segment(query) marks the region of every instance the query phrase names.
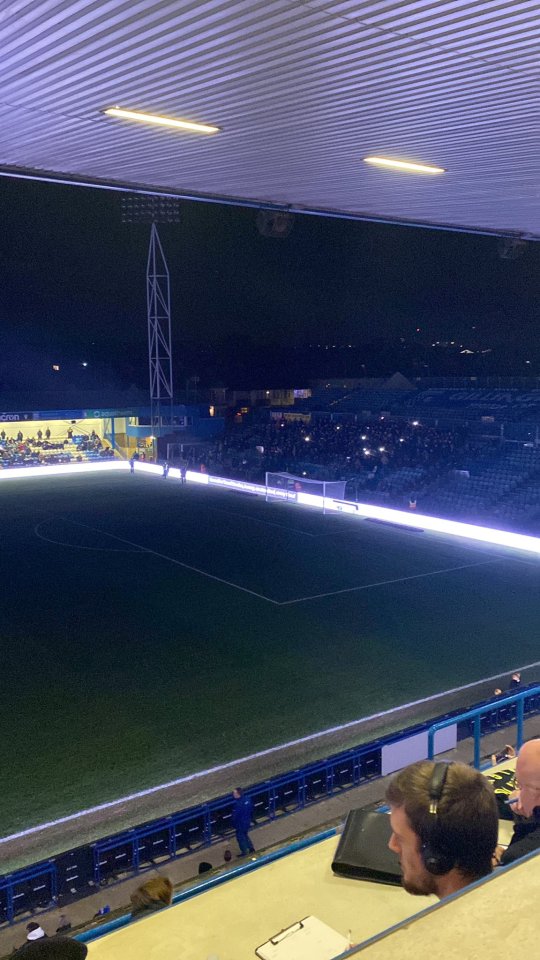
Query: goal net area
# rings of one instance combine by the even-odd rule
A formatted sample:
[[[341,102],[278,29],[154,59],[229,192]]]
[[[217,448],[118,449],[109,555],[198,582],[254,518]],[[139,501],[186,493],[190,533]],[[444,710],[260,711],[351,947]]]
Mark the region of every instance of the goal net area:
[[[313,480],[308,478],[287,473],[274,473],[268,472],[265,479],[266,499],[299,500],[299,495],[306,494],[325,499],[329,498],[343,500],[345,496],[346,481],[329,481]]]

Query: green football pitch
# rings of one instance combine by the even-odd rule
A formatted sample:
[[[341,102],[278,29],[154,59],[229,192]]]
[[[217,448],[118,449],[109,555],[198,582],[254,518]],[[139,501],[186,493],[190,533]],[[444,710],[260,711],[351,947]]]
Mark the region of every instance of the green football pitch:
[[[0,797],[0,836],[235,758],[539,659],[537,634],[540,560],[509,550],[312,510],[153,477],[114,473],[64,478],[7,480],[0,485],[2,543],[1,698],[3,781]]]

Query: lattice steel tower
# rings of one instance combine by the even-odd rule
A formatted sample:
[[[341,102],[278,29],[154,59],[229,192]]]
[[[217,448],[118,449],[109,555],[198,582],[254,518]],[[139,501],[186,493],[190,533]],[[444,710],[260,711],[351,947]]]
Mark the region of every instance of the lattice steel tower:
[[[151,424],[153,435],[159,436],[166,424],[172,429],[172,415],[173,393],[171,327],[170,290],[169,272],[155,222],[152,222],[147,267],[147,300],[148,340]]]
[[[122,197],[122,218],[125,223],[151,223],[151,227],[146,274],[149,375],[151,422],[152,435],[159,437],[166,429],[172,430],[173,383],[172,360],[170,286],[169,271],[156,224],[180,222],[180,202],[173,198],[139,194],[127,194]]]

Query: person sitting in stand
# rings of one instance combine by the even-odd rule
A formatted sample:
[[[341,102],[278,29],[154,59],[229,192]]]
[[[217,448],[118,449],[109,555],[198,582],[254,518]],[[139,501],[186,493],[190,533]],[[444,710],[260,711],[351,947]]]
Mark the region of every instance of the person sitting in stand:
[[[496,854],[496,862],[507,865],[527,854],[540,848],[540,738],[527,741],[520,749],[516,765],[516,781],[518,788],[508,799],[508,803],[517,819],[509,846],[505,851],[498,846]]]
[[[515,750],[511,744],[506,744],[503,750],[500,751],[491,755],[491,762],[493,766],[495,766],[506,761],[510,759],[514,759],[516,756]]]
[[[131,913],[132,918],[170,906],[172,900],[173,886],[168,877],[157,877],[148,880],[136,889],[130,898],[132,906]]]
[[[497,804],[489,781],[477,771],[462,763],[435,762],[426,760],[414,763],[400,771],[392,780],[386,790],[386,799],[390,806],[390,822],[392,833],[388,846],[398,856],[402,874],[402,887],[412,895],[435,895],[442,898],[458,891],[475,881],[491,873],[498,832]]]

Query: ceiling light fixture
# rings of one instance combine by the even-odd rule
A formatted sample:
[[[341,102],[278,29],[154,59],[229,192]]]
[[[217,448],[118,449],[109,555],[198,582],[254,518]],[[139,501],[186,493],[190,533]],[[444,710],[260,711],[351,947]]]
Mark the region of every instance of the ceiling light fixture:
[[[104,114],[108,116],[134,120],[140,122],[171,127],[194,132],[208,134],[213,134],[219,132],[221,128],[215,126],[161,116],[148,114],[115,107],[104,109]]]
[[[439,174],[447,171],[443,168],[435,166],[409,162],[374,156],[363,157],[365,163],[401,170],[431,174]]]

